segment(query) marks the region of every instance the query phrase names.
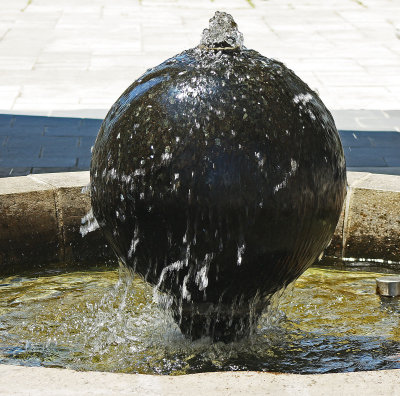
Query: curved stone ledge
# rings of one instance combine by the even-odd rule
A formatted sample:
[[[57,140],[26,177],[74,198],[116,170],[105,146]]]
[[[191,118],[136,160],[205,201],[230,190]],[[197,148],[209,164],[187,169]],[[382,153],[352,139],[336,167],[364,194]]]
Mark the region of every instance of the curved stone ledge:
[[[66,173],[42,174],[0,179],[0,272],[10,272],[20,267],[28,268],[45,265],[49,263],[93,263],[112,257],[112,253],[105,243],[99,230],[89,233],[83,238],[79,232],[82,217],[90,210],[90,200],[88,195],[82,192],[82,188],[89,183],[89,172],[70,172]],[[379,259],[400,262],[400,176],[383,175],[360,172],[348,172],[349,185],[347,198],[333,239],[325,254],[339,258],[347,257],[371,259]]]
[[[11,366],[1,365],[0,370],[0,394],[11,396],[15,395],[46,396],[61,395],[100,396],[129,395],[146,396],[187,395],[248,395],[308,395],[312,396],[329,395],[398,395],[398,386],[400,379],[400,370],[389,370],[326,374],[315,374],[309,375],[253,372],[229,372],[207,373],[177,376],[162,376],[134,374],[123,374],[99,372],[79,372],[66,369]]]

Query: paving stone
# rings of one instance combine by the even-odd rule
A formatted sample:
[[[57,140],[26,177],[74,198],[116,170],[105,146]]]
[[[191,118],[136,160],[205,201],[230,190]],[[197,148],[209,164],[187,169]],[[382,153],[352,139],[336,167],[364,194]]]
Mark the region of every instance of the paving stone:
[[[397,119],[398,115],[389,111],[373,110],[333,110],[332,112],[337,128],[343,130],[386,131],[394,131],[397,124]]]
[[[8,177],[25,176],[31,173],[31,167],[20,167],[12,168],[0,167],[0,178]]]
[[[30,169],[32,170],[28,173],[31,174],[42,174],[55,173],[68,172],[72,172],[77,171],[77,168],[73,167],[67,168],[69,167],[35,167]]]
[[[77,137],[81,136],[82,132],[80,129],[78,124],[75,126],[70,126],[61,124],[60,126],[55,126],[45,127],[44,131],[44,135],[46,136],[53,137],[68,137],[73,136]]]
[[[14,138],[23,137],[32,138],[36,138],[44,135],[45,129],[46,128],[42,125],[37,125],[33,124],[32,126],[24,125],[25,126],[18,125],[14,125],[10,128],[3,129],[2,127],[0,130],[0,134],[10,136],[12,136],[14,140]]]
[[[376,167],[384,167],[388,165],[385,161],[383,156],[379,150],[373,148],[357,147],[352,148],[344,147],[344,151],[346,159],[346,163],[348,167],[361,167],[365,166]]]
[[[49,128],[51,127],[56,128],[60,127],[67,128],[79,128],[81,122],[81,118],[63,117],[62,118],[58,117],[53,117],[46,116],[48,117],[40,117],[40,118],[39,122],[43,124],[45,127]]]
[[[400,110],[385,110],[383,111],[385,115],[385,116],[400,119]]]
[[[39,140],[42,149],[41,156],[44,158],[49,155],[51,156],[62,155],[67,155],[71,153],[77,153],[79,138],[73,135],[72,136],[56,137],[54,136],[44,137]]]
[[[358,131],[354,130],[352,131],[339,131],[343,147],[390,147],[388,148],[398,147],[400,157],[400,132],[389,132],[385,131],[375,132]]]
[[[99,119],[83,118],[80,124],[81,128],[90,128],[88,127],[96,128],[100,128],[102,122],[103,121]]]
[[[35,172],[44,170],[58,172],[64,170],[89,169],[91,156],[91,148],[94,144],[102,119],[88,119],[30,116],[2,115],[0,119],[0,133],[3,137],[0,141],[0,155],[1,177],[7,177],[11,168],[21,169],[22,174],[28,174],[33,167]],[[383,173],[382,167],[388,167],[385,171],[390,173],[391,168],[394,173],[399,165],[400,151],[400,133],[389,131],[362,131],[354,129],[339,131],[345,151],[348,168],[368,168]],[[357,117],[368,119],[380,119],[384,125],[385,120],[398,116],[399,112],[368,111],[344,111],[336,112],[335,116],[350,120],[355,126]]]
[[[399,151],[393,155],[394,154],[388,154],[384,155],[385,162],[387,163],[387,166],[392,167],[400,167],[400,158]]]
[[[14,117],[13,115],[5,114],[0,114],[0,130],[3,128],[7,127],[11,127],[11,123]]]
[[[89,156],[85,157],[79,157],[78,160],[77,168],[80,170],[89,170],[90,168],[91,157]]]
[[[26,135],[16,135],[14,136],[10,136],[5,147],[2,147],[1,150],[11,151],[15,152],[21,149],[21,155],[26,154],[30,152],[34,152],[38,154],[41,146],[40,138],[43,136],[36,137],[38,136]]]
[[[354,108],[384,109],[397,108],[400,98],[400,41],[396,36],[396,25],[392,20],[400,11],[400,4],[389,0],[377,2],[367,1],[365,7],[358,1],[338,0],[333,3],[300,0],[290,4],[275,0],[247,2],[243,0],[219,1],[169,1],[155,2],[100,0],[93,3],[86,0],[70,2],[23,1],[22,7],[14,0],[4,0],[2,4],[0,36],[1,66],[3,70],[0,76],[0,92],[14,80],[19,84],[5,95],[0,95],[0,106],[7,110],[31,112],[40,111],[48,114],[77,115],[82,111],[85,115],[104,114],[126,87],[146,69],[189,46],[197,45],[201,32],[217,7],[232,13],[244,34],[246,46],[260,50],[267,56],[274,55],[296,66],[295,71],[319,73],[317,78],[307,80],[324,95],[324,99],[331,108],[341,109]],[[101,88],[106,88],[104,95],[91,95],[87,89],[95,82]],[[120,87],[108,82],[117,78],[126,83]],[[320,74],[332,70],[330,77]],[[102,72],[105,77],[100,78],[98,72]]]
[[[37,160],[35,160],[32,166],[36,168],[41,168],[45,167],[49,168],[50,167],[67,169],[65,168],[72,168],[76,167],[77,161],[77,156],[48,156],[46,157],[40,158]]]
[[[99,131],[100,127],[93,126],[90,126],[86,127],[81,127],[80,130],[80,135],[78,135],[82,137],[86,137],[95,138],[96,137]]]
[[[0,127],[0,138],[1,142],[4,142],[5,137],[11,136],[12,135],[14,131],[10,125],[8,125],[4,127]],[[2,143],[3,145],[6,143]]]
[[[1,153],[0,160],[0,167],[13,168],[23,168],[39,166],[41,162],[39,158],[34,156],[27,156],[29,155],[23,156],[22,154],[21,158],[19,152],[18,153],[14,153],[9,156],[5,156]]]
[[[88,150],[90,151],[95,142],[97,134],[96,135],[88,136],[84,136],[80,138],[80,143],[79,147],[84,151]]]
[[[42,126],[44,125],[43,121],[46,117],[41,117],[29,115],[18,115],[20,116],[16,116],[13,125],[15,127],[27,127],[38,126]]]
[[[18,147],[0,147],[0,166],[13,167],[23,167],[34,166],[30,164],[39,159],[40,151],[40,145],[32,146],[24,146],[22,145]]]

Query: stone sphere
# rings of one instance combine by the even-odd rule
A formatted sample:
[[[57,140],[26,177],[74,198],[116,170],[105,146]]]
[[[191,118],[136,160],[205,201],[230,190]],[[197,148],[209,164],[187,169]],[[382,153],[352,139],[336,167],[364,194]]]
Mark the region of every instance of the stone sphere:
[[[316,93],[283,64],[244,47],[230,46],[224,42],[209,46],[204,45],[185,51],[149,70],[129,87],[111,108],[100,129],[93,151],[91,166],[91,198],[94,215],[119,259],[154,285],[171,296],[174,315],[182,331],[194,339],[208,334],[216,340],[228,341],[247,334],[271,296],[294,280],[314,262],[330,242],[341,211],[346,189],[345,161],[340,140],[332,117]]]

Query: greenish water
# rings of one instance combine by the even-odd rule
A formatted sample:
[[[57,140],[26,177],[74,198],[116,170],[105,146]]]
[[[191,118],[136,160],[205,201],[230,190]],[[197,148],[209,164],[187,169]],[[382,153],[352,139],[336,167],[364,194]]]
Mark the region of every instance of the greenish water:
[[[275,302],[259,323],[256,333],[246,340],[232,344],[212,343],[206,339],[190,342],[182,336],[170,316],[162,311],[153,300],[153,289],[138,277],[134,279],[127,273],[116,270],[29,275],[0,278],[0,362],[8,364],[37,365],[78,369],[136,373],[181,374],[208,371],[241,370],[258,370],[303,373],[313,373],[400,368],[400,304],[398,299],[382,299],[375,294],[375,279],[382,274],[367,272],[353,272],[330,269],[311,268]]]

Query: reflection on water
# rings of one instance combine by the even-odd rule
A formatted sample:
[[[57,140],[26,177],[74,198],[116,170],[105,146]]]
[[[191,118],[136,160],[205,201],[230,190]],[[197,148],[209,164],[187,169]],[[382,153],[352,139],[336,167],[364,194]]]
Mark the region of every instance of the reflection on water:
[[[248,339],[232,344],[212,343],[207,338],[192,343],[182,336],[172,318],[155,304],[152,287],[123,270],[116,270],[47,274],[41,276],[11,277],[0,279],[0,359],[2,363],[74,368],[80,370],[173,374],[226,370],[255,370],[312,373],[400,368],[400,304],[398,299],[382,299],[375,294],[375,278],[382,274],[312,268],[302,275],[297,282],[285,291],[262,317],[256,333]]]

